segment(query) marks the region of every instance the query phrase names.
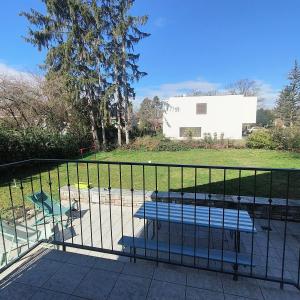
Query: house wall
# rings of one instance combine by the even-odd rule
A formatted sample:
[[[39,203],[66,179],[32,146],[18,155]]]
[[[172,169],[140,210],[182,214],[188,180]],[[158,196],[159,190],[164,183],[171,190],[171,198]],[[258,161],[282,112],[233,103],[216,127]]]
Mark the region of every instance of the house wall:
[[[226,95],[224,96],[212,96],[172,97],[167,101],[168,107],[163,116],[163,132],[166,137],[177,139],[185,139],[180,137],[180,127],[201,127],[201,137],[202,139],[205,133],[210,133],[213,137],[213,133],[217,133],[219,139],[221,133],[224,133],[224,138],[235,139],[242,139],[242,123],[256,123],[256,117],[257,97],[247,97],[240,95]],[[196,103],[207,103],[207,114],[196,114]]]

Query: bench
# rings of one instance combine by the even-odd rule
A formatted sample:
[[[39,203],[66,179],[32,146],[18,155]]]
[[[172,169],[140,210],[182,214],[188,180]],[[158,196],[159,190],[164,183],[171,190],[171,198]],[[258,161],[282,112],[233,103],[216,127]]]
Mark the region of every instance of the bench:
[[[143,249],[164,252],[181,255],[213,260],[214,261],[222,261],[226,263],[232,263],[236,269],[237,265],[248,266],[254,266],[254,263],[251,264],[251,259],[250,255],[248,255],[226,250],[223,251],[218,249],[213,249],[203,248],[195,248],[187,246],[174,245],[159,241],[158,246],[156,241],[140,238],[135,238],[127,236],[123,236],[118,243],[124,247],[130,247],[130,250],[134,249],[134,254],[137,249]]]

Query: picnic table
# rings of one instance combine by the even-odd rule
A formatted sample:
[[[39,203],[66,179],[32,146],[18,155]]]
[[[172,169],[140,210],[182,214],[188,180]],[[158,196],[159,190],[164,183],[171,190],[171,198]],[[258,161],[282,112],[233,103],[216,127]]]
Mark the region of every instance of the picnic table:
[[[235,233],[235,248],[239,253],[240,249],[240,232],[255,233],[256,231],[251,218],[247,211],[243,210],[227,209],[203,206],[198,206],[182,204],[155,202],[145,202],[133,216],[138,218],[153,221],[153,230],[152,239],[154,236],[155,230],[155,226],[159,226],[157,221],[194,225],[204,227],[221,229],[230,231]]]

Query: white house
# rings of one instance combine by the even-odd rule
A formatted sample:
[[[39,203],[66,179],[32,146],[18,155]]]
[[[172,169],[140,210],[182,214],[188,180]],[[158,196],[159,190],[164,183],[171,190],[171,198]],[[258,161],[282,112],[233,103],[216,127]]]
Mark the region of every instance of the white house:
[[[213,136],[216,132],[218,139],[222,133],[224,138],[235,139],[242,139],[242,128],[243,124],[256,123],[257,97],[248,97],[241,95],[222,95],[220,96],[189,96],[171,97],[166,103],[166,109],[163,116],[163,132],[165,136],[174,139],[183,139],[190,135],[194,138],[203,138],[205,133],[209,133]]]

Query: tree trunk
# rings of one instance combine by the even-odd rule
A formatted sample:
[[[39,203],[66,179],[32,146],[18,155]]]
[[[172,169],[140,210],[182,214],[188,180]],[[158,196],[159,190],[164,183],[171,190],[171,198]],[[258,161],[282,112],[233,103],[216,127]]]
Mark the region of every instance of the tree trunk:
[[[102,117],[101,124],[102,136],[102,140],[103,148],[106,149],[106,139],[105,126],[103,118]]]
[[[99,151],[100,149],[100,145],[97,128],[97,124],[94,112],[94,104],[91,96],[89,92],[88,94],[89,114],[91,125],[91,131],[94,144],[95,148],[95,150]]]
[[[124,125],[125,137],[125,141],[126,145],[128,145],[130,141],[129,139],[129,135],[128,116],[128,92],[127,87],[126,60],[126,51],[125,40],[123,36],[122,46],[123,58],[122,66],[123,72],[123,78],[124,96]]]

